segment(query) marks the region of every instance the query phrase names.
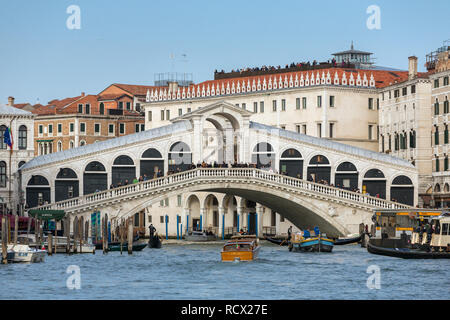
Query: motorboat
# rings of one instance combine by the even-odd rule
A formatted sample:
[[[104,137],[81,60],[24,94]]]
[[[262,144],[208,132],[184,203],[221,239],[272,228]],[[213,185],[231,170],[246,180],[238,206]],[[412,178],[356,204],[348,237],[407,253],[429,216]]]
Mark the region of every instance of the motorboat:
[[[321,233],[319,229],[316,226],[313,231],[306,230],[297,232],[291,236],[291,240],[289,246],[289,251],[300,252],[332,252],[334,244],[334,240],[327,237],[326,234]]]
[[[251,261],[256,259],[258,255],[260,250],[259,239],[254,235],[239,235],[237,236],[232,236],[230,240],[225,243],[221,252],[221,257],[222,261]]]
[[[43,262],[46,254],[46,250],[37,249],[35,248],[31,248],[30,246],[22,244],[8,244],[8,252],[11,251],[15,254],[14,255],[12,259],[12,262],[23,262],[28,263]]]

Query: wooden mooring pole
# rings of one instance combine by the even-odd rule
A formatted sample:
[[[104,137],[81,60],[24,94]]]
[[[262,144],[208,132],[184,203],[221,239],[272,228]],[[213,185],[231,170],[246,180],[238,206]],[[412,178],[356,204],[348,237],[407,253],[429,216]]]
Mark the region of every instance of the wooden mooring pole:
[[[106,250],[105,227],[105,220],[104,216],[101,220],[101,224],[102,238],[102,246],[103,254],[106,254]]]
[[[48,255],[51,256],[53,252],[53,236],[51,232],[48,234],[47,249]]]
[[[66,254],[70,254],[70,219],[69,217],[66,217],[64,221],[64,230],[66,238]]]
[[[3,216],[1,221],[2,225],[1,231],[2,243],[2,262],[3,264],[7,264],[7,247],[6,228],[6,218]]]
[[[29,245],[29,236],[31,228],[31,225],[32,219],[30,216],[28,219],[27,227],[27,231],[26,244]]]
[[[133,224],[131,218],[129,218],[128,221],[128,254],[132,254],[133,240]]]
[[[124,221],[122,221],[119,227],[120,243],[120,250],[121,254],[123,253],[123,249],[124,233],[125,228],[124,223]]]
[[[17,215],[15,216],[14,235],[14,245],[16,245],[18,240],[18,232],[19,216]]]

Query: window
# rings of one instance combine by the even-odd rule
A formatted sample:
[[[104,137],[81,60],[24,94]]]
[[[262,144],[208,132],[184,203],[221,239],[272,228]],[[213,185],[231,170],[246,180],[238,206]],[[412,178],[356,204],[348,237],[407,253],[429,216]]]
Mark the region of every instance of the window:
[[[303,134],[307,134],[307,126],[308,125],[304,124],[302,126],[302,132]]]
[[[301,133],[301,126],[300,125],[296,125],[296,131],[297,133]]]
[[[282,111],[286,111],[286,100],[284,99],[282,99]]]
[[[397,90],[394,90],[394,98],[398,98],[400,96],[400,92],[398,88]]]
[[[57,130],[58,134],[61,134],[62,132],[62,124],[60,123],[58,124],[57,125]]]
[[[373,98],[369,98],[368,101],[368,106],[369,110],[373,110]]]
[[[178,111],[178,116],[182,116],[182,108],[179,108]]]
[[[445,86],[449,85],[449,76],[447,76],[443,78],[443,86]]]
[[[169,199],[167,198],[165,198],[164,203],[165,201],[165,206],[168,207],[169,205]]]
[[[317,135],[320,139],[322,136],[322,127],[321,123],[318,123],[317,126]]]
[[[332,138],[333,138],[334,130],[334,123],[329,123],[329,137]]]
[[[166,120],[170,120],[170,110],[166,110]]]
[[[308,98],[304,97],[302,99],[302,108],[305,109],[307,108],[307,99]]]
[[[109,134],[114,134],[114,124],[109,124],[108,129]]]
[[[39,134],[43,134],[43,125],[39,125]],[[0,140],[1,140],[2,143],[3,141],[3,134]]]
[[[396,132],[394,136],[395,151],[398,151],[399,149],[399,136]]]
[[[368,139],[371,140],[373,139],[373,125],[368,125]]]
[[[449,142],[449,137],[448,126],[446,123],[444,133],[444,144],[448,144]]]
[[[417,93],[416,92],[416,87],[417,86],[413,85],[411,87],[411,94]]]
[[[439,158],[436,158],[435,163],[435,171],[438,172],[440,171],[439,160]]]
[[[439,115],[439,102],[437,98],[434,105],[434,115]]]
[[[151,223],[152,223],[152,215],[148,215],[148,222]]]
[[[449,112],[449,104],[448,97],[446,97],[444,103],[444,114],[450,113]]]
[[[0,187],[6,187],[6,171],[7,167],[6,166],[6,162],[4,161],[0,161]]]
[[[296,108],[298,111],[301,107],[301,103],[300,98],[296,98]]]
[[[330,107],[334,107],[335,105],[335,96],[330,96],[329,99],[330,99],[329,102]]]
[[[246,103],[242,103],[242,109],[246,110]]]
[[[254,102],[253,107],[253,112],[256,113],[258,112],[258,103],[256,102]]]
[[[405,96],[407,95],[407,87],[403,87],[405,88],[402,88],[402,95]]]
[[[410,148],[415,148],[416,146],[416,134],[414,130],[411,130],[410,133]]]
[[[119,126],[119,133],[121,134],[125,134],[125,125],[124,123],[120,123]]]
[[[70,123],[69,128],[71,133],[75,132],[74,131],[74,123]]]
[[[439,145],[439,129],[436,125],[435,127],[435,131],[434,135],[435,139],[435,145]]]
[[[260,104],[260,113],[264,113],[264,101],[261,101]]]
[[[83,105],[82,104],[78,104],[78,113],[83,113]]]
[[[86,114],[90,114],[90,104],[86,104],[85,107],[85,112]]]
[[[60,141],[58,141],[57,146],[57,150],[58,152],[62,151],[62,142]]]
[[[96,135],[99,135],[100,133],[100,125],[99,123],[95,123],[94,126],[94,131]]]
[[[189,106],[187,109],[188,114],[189,113],[191,112],[191,108]]]
[[[141,128],[140,131],[145,131],[145,124],[141,124]]]
[[[161,121],[165,120],[164,119],[164,114],[165,116],[164,110],[161,110]]]
[[[152,119],[152,111],[148,111],[148,121],[150,121],[151,123]]]
[[[376,101],[377,109],[378,111],[380,108],[380,102],[378,97]]]
[[[74,148],[74,142],[72,139],[69,144],[69,148],[72,149]]]
[[[392,95],[390,90],[389,93],[389,99],[391,99]]]
[[[86,124],[84,123],[80,123],[80,131],[81,133],[85,133],[86,129]]]
[[[131,102],[126,102],[126,106],[127,110],[131,110]]]
[[[27,147],[27,128],[25,125],[21,125],[19,128],[19,137],[18,146],[20,150],[25,150]]]
[[[121,101],[119,101],[118,109],[119,107],[119,109],[123,109],[123,102]]]
[[[48,134],[51,135],[53,134],[53,126],[54,125],[50,124],[48,126]]]
[[[181,195],[177,195],[177,206],[180,207],[182,206],[182,196]]]
[[[99,110],[100,115],[104,115],[104,111],[105,111],[104,107],[104,103],[100,103]]]
[[[435,79],[434,82],[434,88],[439,88],[439,79]]]
[[[276,112],[277,110],[277,101],[275,100],[273,100],[273,111]]]
[[[322,107],[322,96],[317,96],[317,107],[320,108]]]
[[[140,124],[135,124],[135,131],[137,134],[140,130]]]

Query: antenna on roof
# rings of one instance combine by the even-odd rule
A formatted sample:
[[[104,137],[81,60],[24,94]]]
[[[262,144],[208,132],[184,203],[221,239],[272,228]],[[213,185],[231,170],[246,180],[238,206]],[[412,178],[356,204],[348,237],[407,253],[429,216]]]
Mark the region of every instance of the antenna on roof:
[[[351,46],[351,50],[354,50],[353,40],[352,39]]]

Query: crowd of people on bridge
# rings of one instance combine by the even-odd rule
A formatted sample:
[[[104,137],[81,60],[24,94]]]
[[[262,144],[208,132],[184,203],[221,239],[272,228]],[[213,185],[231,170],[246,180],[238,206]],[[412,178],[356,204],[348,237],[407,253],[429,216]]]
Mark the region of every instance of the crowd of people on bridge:
[[[251,67],[232,69],[230,73],[237,73],[235,72],[241,73],[263,71],[272,71],[286,69],[286,70],[293,69],[300,69],[304,68],[308,69],[320,65],[327,65],[331,67],[337,67],[348,68],[352,66],[348,61],[344,61],[340,63],[336,62],[335,58],[331,59],[326,62],[317,62],[316,60],[304,62],[293,62],[290,64],[286,64],[284,68],[280,65],[276,66],[268,66],[264,65],[260,67]],[[215,69],[215,74],[223,74],[228,73],[223,70],[219,71]]]

